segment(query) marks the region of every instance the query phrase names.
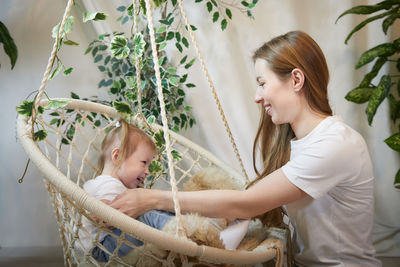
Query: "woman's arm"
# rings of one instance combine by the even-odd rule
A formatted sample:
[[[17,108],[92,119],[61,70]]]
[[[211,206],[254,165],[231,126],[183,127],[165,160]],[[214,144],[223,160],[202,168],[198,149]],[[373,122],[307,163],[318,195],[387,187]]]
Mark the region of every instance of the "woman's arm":
[[[250,188],[244,191],[226,190],[209,190],[189,192],[179,192],[178,197],[182,213],[194,212],[209,217],[220,217],[229,219],[244,218],[250,218],[268,211],[272,209],[307,196],[307,194],[290,182],[286,177],[282,171],[278,169]],[[120,195],[112,202],[111,207],[115,208],[133,217],[137,217],[147,211],[154,209],[174,211],[174,206],[172,198],[172,193],[169,191],[138,189],[131,189]]]

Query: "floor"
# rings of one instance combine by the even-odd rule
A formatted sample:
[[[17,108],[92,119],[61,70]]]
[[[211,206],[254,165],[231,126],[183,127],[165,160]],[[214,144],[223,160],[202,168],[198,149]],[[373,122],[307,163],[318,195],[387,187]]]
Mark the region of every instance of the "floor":
[[[0,248],[0,267],[63,267],[63,256],[61,247],[52,247],[48,248],[44,247],[34,248],[20,248],[16,249],[8,248]],[[385,258],[380,258],[383,264],[383,267],[400,267],[400,257],[394,258],[387,257]]]

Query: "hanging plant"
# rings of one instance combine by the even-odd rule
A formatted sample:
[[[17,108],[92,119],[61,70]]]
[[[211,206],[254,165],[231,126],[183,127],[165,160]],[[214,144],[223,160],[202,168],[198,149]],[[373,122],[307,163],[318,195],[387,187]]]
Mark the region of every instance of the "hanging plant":
[[[138,27],[138,31],[133,31],[134,13],[146,14],[145,1],[140,0],[137,11],[133,5],[121,6],[116,9],[122,14],[117,20],[124,24],[132,22],[131,33],[116,32],[103,34],[91,42],[85,53],[91,55],[100,72],[104,73],[104,77],[98,84],[99,89],[107,88],[109,99],[101,99],[97,96],[82,99],[114,107],[120,113],[129,120],[134,114],[143,114],[148,123],[156,123],[161,124],[160,105],[157,96],[157,89],[152,52],[149,39],[149,32],[147,27]],[[188,71],[195,62],[196,58],[189,58],[187,50],[190,46],[187,36],[187,29],[182,26],[180,14],[176,0],[154,0],[155,9],[159,11],[161,15],[155,30],[156,40],[165,105],[169,126],[172,131],[177,131],[191,127],[196,123],[190,112],[192,107],[185,104],[186,91],[197,85],[190,82]],[[75,125],[80,124],[84,127],[85,121],[81,114],[73,110],[67,110],[63,117],[57,112],[58,108],[64,107],[69,102],[49,99],[48,105],[38,110],[39,114],[45,110],[50,110],[49,115],[53,117],[49,124],[63,129],[61,144],[68,145],[73,140],[75,133]],[[251,11],[255,6],[258,0],[252,0],[252,2],[243,1],[239,4],[230,4],[217,0],[204,1],[194,0],[197,4],[205,4],[213,22],[219,22],[224,31],[232,17],[231,8],[235,8],[252,18]],[[61,22],[53,28],[52,35],[57,41],[57,53],[63,45],[76,46],[80,44],[69,39],[68,35],[72,30],[75,18],[69,15],[62,33],[59,32]],[[61,71],[66,77],[72,73],[74,67],[66,67],[56,53],[48,80],[55,78]],[[74,1],[75,6],[82,12],[83,22],[105,20],[109,16],[102,12],[85,11]],[[32,121],[32,133],[37,141],[44,140],[48,134],[43,126],[37,121]],[[26,100],[17,107],[18,113],[31,117],[33,112],[34,100]],[[168,43],[178,50],[181,56],[178,64],[173,65],[165,52]],[[99,127],[107,119],[92,111],[86,118],[95,126]],[[159,175],[162,168],[157,161],[153,161],[151,167],[150,186]],[[158,141],[157,146],[161,152],[160,157],[165,157],[165,145]],[[180,161],[181,155],[173,149],[172,153],[174,160]],[[163,136],[162,132],[151,133],[156,141]],[[71,92],[71,99],[81,99],[77,93]],[[191,31],[197,31],[197,26],[190,25]]]
[[[378,108],[385,99],[389,100],[390,114],[390,119],[398,131],[383,141],[392,149],[400,153],[400,126],[397,121],[400,117],[400,38],[381,44],[369,49],[362,54],[355,68],[358,69],[368,64],[373,63],[372,67],[357,87],[350,91],[345,97],[347,100],[358,104],[367,103],[366,112],[368,123],[372,125],[374,117]],[[374,15],[366,19],[356,26],[346,37],[345,44],[347,44],[351,37],[369,23],[382,19],[382,30],[385,35],[396,20],[400,18],[400,0],[386,0],[373,5],[362,5],[353,7],[347,10],[340,15],[337,20],[343,16],[348,14],[367,15]],[[395,68],[389,67],[389,71],[384,72],[379,81],[375,83],[374,79],[385,64],[395,65]],[[396,188],[400,189],[400,168],[395,175],[394,184]],[[390,72],[393,68],[397,71],[394,73]]]

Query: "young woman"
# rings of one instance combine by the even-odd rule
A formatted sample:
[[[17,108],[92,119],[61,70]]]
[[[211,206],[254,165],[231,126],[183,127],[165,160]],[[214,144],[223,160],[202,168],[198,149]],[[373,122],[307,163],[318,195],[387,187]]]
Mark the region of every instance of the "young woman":
[[[261,119],[253,150],[254,162],[259,148],[264,163],[263,169],[258,175],[254,183],[246,191],[212,190],[197,192],[180,192],[178,196],[182,212],[196,212],[208,217],[224,217],[229,219],[250,218],[286,204],[290,219],[296,230],[295,251],[295,263],[299,266],[381,266],[380,262],[374,258],[375,251],[372,245],[371,237],[374,210],[373,183],[373,171],[367,147],[362,137],[342,121],[340,117],[332,115],[327,96],[327,89],[329,74],[325,58],[320,48],[312,38],[304,32],[294,31],[275,38],[266,43],[255,52],[253,57],[258,87],[254,101],[262,106]],[[119,196],[110,205],[133,217],[153,209],[173,211],[173,203],[171,193],[167,191],[136,189],[132,189]]]

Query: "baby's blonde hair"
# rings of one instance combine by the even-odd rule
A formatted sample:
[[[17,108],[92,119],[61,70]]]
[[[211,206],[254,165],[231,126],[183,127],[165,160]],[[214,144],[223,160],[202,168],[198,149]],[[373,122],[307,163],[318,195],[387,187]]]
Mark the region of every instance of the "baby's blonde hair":
[[[126,121],[121,119],[119,122],[121,126],[111,129],[105,137],[102,142],[101,149],[101,153],[98,160],[98,167],[96,172],[96,176],[100,175],[103,171],[106,160],[111,160],[111,152],[115,147],[119,147],[120,151],[115,169],[118,169],[129,155],[136,151],[137,148],[140,143],[144,143],[155,152],[156,150],[156,146],[153,141],[151,137],[149,136],[143,131],[137,127],[127,123]]]

